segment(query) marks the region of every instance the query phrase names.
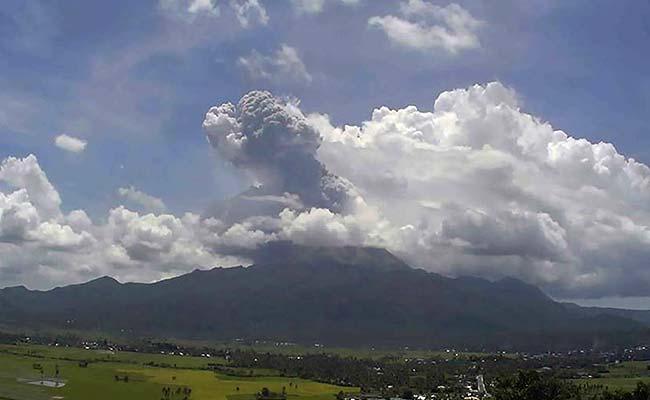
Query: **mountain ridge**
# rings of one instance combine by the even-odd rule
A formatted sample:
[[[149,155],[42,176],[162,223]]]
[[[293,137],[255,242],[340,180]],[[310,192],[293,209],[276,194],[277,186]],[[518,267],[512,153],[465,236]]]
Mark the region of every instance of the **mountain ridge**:
[[[336,248],[299,246],[281,243],[262,248],[253,266],[200,270],[152,283],[121,283],[110,277],[101,277],[85,283],[56,288],[46,291],[17,290],[10,288],[0,289],[0,319],[7,325],[36,329],[67,329],[109,332],[127,332],[135,336],[156,336],[194,339],[231,340],[235,338],[274,340],[310,343],[316,342],[344,346],[400,346],[520,349],[570,348],[600,343],[616,345],[624,339],[633,341],[645,332],[647,324],[616,314],[566,306],[553,300],[536,287],[513,278],[508,278],[493,282],[479,278],[451,278],[411,267],[384,249],[355,247]]]

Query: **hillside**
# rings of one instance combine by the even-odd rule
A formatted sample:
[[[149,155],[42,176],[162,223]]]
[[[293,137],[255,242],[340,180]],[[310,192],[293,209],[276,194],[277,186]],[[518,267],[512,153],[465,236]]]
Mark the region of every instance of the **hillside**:
[[[473,349],[534,349],[590,347],[596,343],[603,346],[636,340],[644,330],[644,325],[625,316],[587,311],[555,302],[535,287],[514,279],[506,279],[495,282],[474,278],[453,279],[411,268],[384,249],[346,247],[341,249],[289,246],[281,243],[265,249],[252,267],[220,268],[195,272],[152,284],[120,283],[109,277],[47,291],[31,291],[21,287],[0,289],[0,318],[4,325],[25,328],[60,328],[195,339],[231,340],[235,338],[266,339],[347,346],[409,346],[437,348],[451,346]]]
[[[604,315],[613,316],[636,321],[641,324],[650,327],[650,310],[622,309],[607,307],[597,307],[593,306],[589,307],[582,306],[572,303],[563,303],[566,308],[573,310],[577,310],[583,314],[591,316]]]

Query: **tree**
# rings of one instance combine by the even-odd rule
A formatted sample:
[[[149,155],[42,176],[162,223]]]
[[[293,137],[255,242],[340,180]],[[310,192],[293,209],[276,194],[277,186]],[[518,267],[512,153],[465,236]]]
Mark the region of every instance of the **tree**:
[[[639,381],[636,387],[632,393],[634,400],[646,400],[650,399],[650,386],[641,381]]]
[[[504,377],[498,379],[493,394],[496,399],[501,400],[569,400],[579,397],[579,389],[575,386],[560,380],[542,376],[534,371],[521,371],[514,376]]]

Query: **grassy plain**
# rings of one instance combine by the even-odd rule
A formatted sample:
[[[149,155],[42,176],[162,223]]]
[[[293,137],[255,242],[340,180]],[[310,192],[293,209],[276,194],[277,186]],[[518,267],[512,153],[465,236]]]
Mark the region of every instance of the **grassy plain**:
[[[246,400],[255,398],[255,394],[265,386],[274,392],[287,391],[288,400],[333,400],[335,394],[341,390],[351,392],[359,389],[339,387],[306,380],[276,376],[233,377],[218,374],[204,369],[208,363],[227,363],[223,359],[199,357],[121,352],[113,353],[102,351],[58,347],[23,345],[19,346],[5,345],[0,347],[0,399],[23,400],[40,400],[135,399],[140,400],[164,398],[162,391],[164,387],[171,387],[173,395],[168,399],[181,400],[187,395],[182,393],[182,388],[192,388],[192,394],[187,398],[198,400]],[[57,368],[63,386],[54,388],[31,384],[55,378]],[[90,362],[86,368],[79,365],[84,360]],[[262,373],[273,373],[273,371],[255,371],[257,376]],[[37,364],[42,368],[43,374],[36,368]],[[176,394],[177,388],[181,388],[181,394]],[[128,382],[123,378],[128,376]]]

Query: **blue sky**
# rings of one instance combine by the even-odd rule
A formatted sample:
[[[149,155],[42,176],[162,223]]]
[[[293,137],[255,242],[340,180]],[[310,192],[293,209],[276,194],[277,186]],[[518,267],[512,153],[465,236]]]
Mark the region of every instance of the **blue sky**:
[[[446,54],[425,54],[396,46],[365,24],[369,16],[394,13],[396,1],[363,1],[352,7],[339,4],[326,5],[321,13],[301,16],[287,1],[263,2],[269,16],[268,25],[243,29],[233,19],[224,1],[221,17],[184,21],[165,14],[157,1],[125,2],[66,1],[62,2],[8,1],[0,13],[0,84],[2,107],[9,110],[0,127],[0,157],[35,153],[70,207],[83,207],[99,214],[114,203],[116,188],[130,183],[164,199],[173,210],[200,210],[209,200],[234,194],[243,186],[206,146],[200,125],[203,113],[213,104],[236,100],[249,89],[271,89],[275,94],[298,97],[304,110],[328,113],[336,123],[357,123],[367,118],[375,106],[403,107],[410,104],[429,110],[439,91],[497,80],[516,89],[528,111],[577,136],[614,143],[623,154],[650,163],[650,138],[645,134],[650,103],[650,59],[644,51],[650,37],[650,6],[642,2],[581,1],[563,2],[458,2],[486,25],[480,30],[481,48],[453,56]],[[314,79],[311,83],[251,79],[237,64],[237,59],[255,50],[267,55],[283,43],[295,47]],[[89,142],[86,154],[69,156],[52,145],[53,137],[63,133],[83,138]]]
[[[169,213],[179,217],[186,212],[202,214],[217,200],[229,198],[249,188],[251,176],[215,142],[209,144],[201,124],[210,106],[236,101],[250,90],[267,89],[284,102],[298,105],[303,114],[327,114],[330,122],[319,125],[324,131],[370,120],[374,108],[406,109],[409,104],[430,112],[439,93],[498,80],[516,96],[516,102],[498,88],[487,89],[475,96],[493,96],[576,138],[612,143],[620,154],[650,165],[650,137],[647,129],[650,112],[650,57],[646,50],[650,37],[650,3],[629,1],[501,1],[263,0],[41,1],[7,1],[0,10],[0,159],[37,155],[39,165],[62,198],[62,214],[81,208],[98,224],[110,219],[109,212],[127,201],[121,189],[132,188],[139,202],[160,199]],[[640,268],[613,286],[604,284],[603,270],[628,272],[644,253],[645,242],[625,254],[619,247],[607,254],[619,254],[607,265],[589,272],[582,267],[598,256],[576,246],[562,216],[554,215],[554,207],[529,203],[526,210],[503,210],[499,202],[494,215],[502,226],[508,218],[527,218],[532,208],[545,229],[556,224],[563,239],[552,244],[575,251],[541,260],[498,243],[489,252],[508,265],[498,272],[467,257],[486,250],[484,241],[466,254],[443,257],[454,269],[424,265],[418,256],[408,261],[449,275],[474,274],[487,277],[518,276],[562,298],[624,297],[646,295],[633,283],[650,280]],[[69,276],[47,270],[41,278],[26,278],[10,268],[7,283],[28,281],[37,288],[82,279],[113,270],[93,266]],[[346,169],[326,145],[318,160],[330,170],[357,185],[370,204],[376,186],[364,186],[361,167]],[[401,222],[402,227],[439,224],[437,246],[449,225],[441,216]],[[645,233],[645,215],[620,214],[619,206],[607,205],[593,211],[618,211],[620,218],[629,218]],[[124,274],[124,279],[153,280],[185,271],[166,270],[151,274]],[[87,144],[80,151],[55,145],[55,140],[63,134]],[[488,218],[491,208],[467,202],[461,206]],[[471,242],[456,224],[452,244]],[[621,200],[626,207],[645,203],[645,194]],[[587,188],[620,193],[617,181],[604,189],[599,182]],[[461,92],[457,92],[453,110],[462,117]],[[540,263],[532,272],[522,267],[526,263]],[[472,190],[457,189],[469,198]],[[124,242],[116,250],[129,252]],[[337,141],[324,134],[328,143]]]

